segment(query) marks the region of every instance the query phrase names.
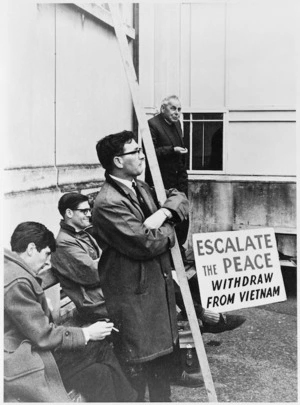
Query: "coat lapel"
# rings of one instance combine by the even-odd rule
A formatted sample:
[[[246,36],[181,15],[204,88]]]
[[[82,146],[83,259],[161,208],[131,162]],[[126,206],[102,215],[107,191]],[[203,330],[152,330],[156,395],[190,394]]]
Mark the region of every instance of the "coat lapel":
[[[136,194],[128,187],[122,183],[115,180],[112,181],[121,189],[121,193],[124,195],[132,202],[136,209],[138,209],[142,216],[144,217],[144,215],[137,198]]]
[[[142,183],[137,182],[137,185],[144,200],[148,207],[152,214],[153,213],[157,211],[157,207],[156,206],[151,198],[149,198],[149,194],[148,193],[145,189]]]
[[[174,131],[171,130],[171,126],[169,129],[169,126],[165,121],[162,115],[160,115],[160,125],[162,130],[168,138],[170,142],[173,146],[177,146],[176,138],[175,140],[174,138]],[[180,124],[178,123],[173,124],[175,125],[177,140],[180,144],[180,146],[183,146],[183,142],[180,129]]]

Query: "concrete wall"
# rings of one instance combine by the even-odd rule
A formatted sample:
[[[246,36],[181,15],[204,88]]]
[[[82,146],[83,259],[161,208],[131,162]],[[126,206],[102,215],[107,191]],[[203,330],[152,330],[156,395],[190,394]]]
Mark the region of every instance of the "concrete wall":
[[[9,51],[8,72],[8,100],[7,133],[4,139],[4,187],[5,197],[3,202],[4,220],[3,232],[4,246],[8,245],[10,235],[19,222],[30,220],[43,222],[56,233],[60,219],[57,209],[57,202],[62,193],[69,190],[81,190],[85,192],[99,188],[103,178],[103,171],[98,162],[95,149],[96,142],[105,135],[127,129],[132,129],[132,102],[118,46],[112,25],[71,4],[39,4],[14,0],[8,3],[9,18],[8,47]],[[125,23],[132,24],[133,5],[122,5]],[[128,36],[131,49],[134,40]],[[100,12],[107,18],[107,13],[105,9]],[[132,27],[130,32],[134,34]]]
[[[245,227],[273,227],[279,234],[277,239],[278,243],[278,248],[284,253],[292,256],[296,254],[296,239],[293,234],[296,228],[296,184],[286,182],[248,181],[223,181],[193,180],[189,182],[189,198],[191,202],[190,213],[191,220],[189,245],[191,242],[191,235],[194,233],[224,231],[234,230]]]

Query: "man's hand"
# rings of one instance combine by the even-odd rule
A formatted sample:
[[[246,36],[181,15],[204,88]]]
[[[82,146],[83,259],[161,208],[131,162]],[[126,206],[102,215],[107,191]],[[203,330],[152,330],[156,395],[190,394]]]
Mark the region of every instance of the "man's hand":
[[[144,221],[144,225],[149,229],[157,229],[163,225],[167,218],[171,218],[172,216],[171,212],[165,208],[161,208],[149,217]]]
[[[94,341],[101,340],[105,339],[105,337],[110,335],[114,324],[111,322],[99,321],[85,328],[83,328],[85,336],[88,336],[87,341],[90,340]]]
[[[174,152],[180,154],[184,154],[188,153],[188,149],[187,148],[179,147],[181,146],[178,146],[174,147]]]

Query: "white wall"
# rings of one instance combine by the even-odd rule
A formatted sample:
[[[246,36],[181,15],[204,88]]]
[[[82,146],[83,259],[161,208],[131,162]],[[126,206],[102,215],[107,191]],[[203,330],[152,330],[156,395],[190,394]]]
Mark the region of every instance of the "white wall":
[[[251,122],[249,123],[235,123],[229,125],[227,140],[227,150],[228,154],[227,165],[227,172],[234,174],[254,175],[287,176],[296,173],[296,156],[295,133],[295,124],[287,122],[278,122],[274,123],[270,122]]]
[[[182,102],[183,110],[209,110],[225,112],[224,159],[224,175],[277,175],[290,177],[296,175],[296,85],[295,43],[296,39],[296,2],[292,0],[257,0],[227,1],[202,1],[198,3],[182,3],[140,4],[140,82],[144,106],[149,114],[159,108],[161,99],[168,94],[178,94]]]
[[[57,54],[56,69],[56,90],[57,108],[56,113],[57,165],[91,163],[98,163],[95,149],[96,142],[105,135],[127,129],[131,129],[132,123],[132,117],[131,98],[118,46],[113,29],[107,27],[72,8],[64,5],[57,7],[56,20],[56,50]]]
[[[296,81],[296,56],[295,52],[296,32],[296,12],[295,1],[291,0],[250,0],[228,4],[227,54],[228,90],[228,107],[233,108],[237,106],[244,107],[258,107],[262,108],[271,107],[295,107],[296,103],[295,85]]]
[[[29,220],[43,222],[56,233],[59,225],[57,202],[62,193],[71,190],[83,190],[99,186],[104,177],[104,172],[98,163],[95,147],[97,141],[108,134],[126,129],[132,129],[132,102],[118,46],[113,27],[70,4],[38,4],[26,1],[14,0],[8,2],[8,57],[7,132],[4,137],[4,179],[3,222],[2,226],[4,245],[8,246],[10,235],[18,223]],[[132,24],[132,4],[122,6],[125,23]],[[130,47],[132,52],[132,39],[130,39]]]
[[[6,152],[4,156],[4,168],[54,165],[54,36],[54,7],[43,6],[43,13],[33,2],[17,2],[11,1],[9,5],[8,42],[9,57],[7,70],[8,74],[8,101],[7,114],[8,132],[5,138],[6,146]]]
[[[225,5],[220,3],[216,4],[207,4],[192,4],[191,6],[183,5],[183,7],[190,7],[190,19],[185,21],[185,28],[190,24],[191,37],[190,54],[190,95],[189,99],[183,99],[182,104],[189,106],[197,106],[204,109],[220,107],[224,107],[225,77],[224,72],[225,50]],[[188,65],[185,68],[188,73]]]

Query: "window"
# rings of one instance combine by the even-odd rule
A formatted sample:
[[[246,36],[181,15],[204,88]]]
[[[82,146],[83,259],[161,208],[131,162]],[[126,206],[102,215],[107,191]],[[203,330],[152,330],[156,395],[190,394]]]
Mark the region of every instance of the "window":
[[[188,156],[188,169],[193,171],[202,170],[212,171],[223,170],[223,113],[198,113],[183,113],[183,128],[184,142],[189,151]]]

